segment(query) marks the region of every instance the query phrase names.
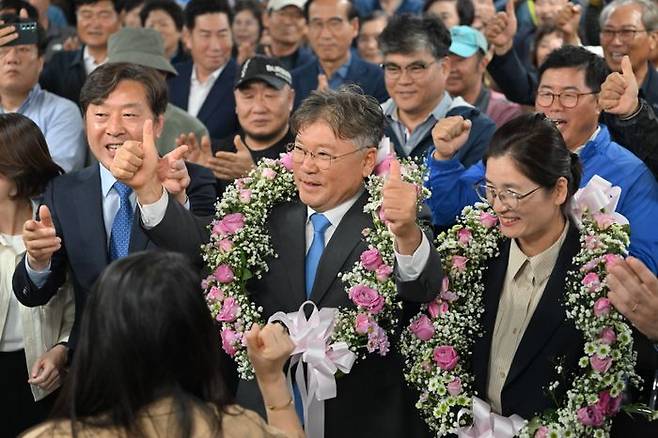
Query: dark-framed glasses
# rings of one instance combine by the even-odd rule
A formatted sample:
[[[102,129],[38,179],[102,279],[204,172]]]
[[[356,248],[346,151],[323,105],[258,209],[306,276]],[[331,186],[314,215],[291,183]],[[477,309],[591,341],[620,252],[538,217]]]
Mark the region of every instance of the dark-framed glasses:
[[[418,79],[422,78],[429,67],[439,61],[434,60],[430,62],[418,61],[413,62],[405,66],[400,66],[394,63],[388,62],[381,64],[382,67],[386,76],[392,79],[397,79],[401,76],[403,71],[405,72],[414,79]]]
[[[541,185],[523,194],[520,194],[510,189],[500,190],[500,191],[483,180],[475,184],[474,188],[478,196],[482,201],[487,203],[492,206],[496,198],[505,206],[513,210],[517,208],[521,200],[531,195],[541,188]]]
[[[571,91],[559,93],[553,93],[549,91],[538,91],[536,98],[536,105],[544,107],[548,107],[552,105],[556,97],[561,105],[566,108],[573,108],[577,106],[581,96],[598,94],[598,91],[594,92],[579,93]]]
[[[324,152],[313,152],[309,151],[299,144],[295,143],[291,143],[286,146],[287,151],[290,152],[293,162],[300,164],[304,162],[307,156],[311,158],[314,163],[322,170],[326,170],[330,167],[332,162],[343,158],[363,150],[359,148],[347,153],[339,155],[334,155]]]
[[[600,39],[607,41],[612,41],[618,34],[620,42],[624,43],[628,43],[634,40],[638,33],[645,33],[649,31],[642,29],[641,30],[635,29],[623,29],[619,30],[607,29],[602,29],[600,32]]]

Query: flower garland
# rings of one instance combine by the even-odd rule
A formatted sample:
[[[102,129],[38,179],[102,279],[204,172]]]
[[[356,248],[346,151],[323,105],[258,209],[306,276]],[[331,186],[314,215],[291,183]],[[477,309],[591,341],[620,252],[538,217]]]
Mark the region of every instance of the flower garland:
[[[237,362],[239,375],[244,379],[253,379],[253,372],[243,340],[243,334],[255,323],[263,324],[262,309],[254,304],[246,288],[247,281],[253,277],[261,278],[268,269],[267,259],[276,256],[266,225],[266,221],[272,208],[279,203],[291,200],[297,193],[292,172],[291,154],[283,154],[279,160],[264,159],[244,178],[239,179],[229,186],[216,206],[216,217],[212,223],[210,241],[202,248],[203,258],[211,273],[202,283],[211,314],[221,325],[222,348]],[[372,215],[375,227],[364,229],[362,233],[367,247],[351,271],[340,275],[346,286],[346,292],[356,308],[338,309],[335,318],[335,326],[329,343],[344,341],[361,359],[368,353],[387,354],[390,346],[387,331],[397,323],[396,310],[400,308],[393,272],[394,260],[393,237],[378,213],[382,202],[381,191],[384,181],[384,177],[371,175],[365,184],[370,197],[363,211]],[[402,165],[404,179],[422,188],[424,169],[408,161]],[[428,190],[419,189],[419,206],[428,195]]]
[[[437,238],[437,247],[443,259],[445,277],[440,295],[435,301],[425,306],[402,335],[401,349],[405,359],[405,377],[421,394],[416,406],[433,432],[438,436],[454,433],[471,423],[471,418],[463,413],[471,409],[473,397],[473,377],[470,372],[471,347],[482,329],[480,322],[483,311],[484,275],[488,260],[498,255],[498,246],[503,237],[497,226],[497,218],[486,204],[465,207],[457,224]],[[627,382],[638,383],[639,379],[634,370],[636,356],[633,350],[632,332],[627,322],[607,300],[606,268],[623,256],[629,243],[628,228],[615,222],[610,214],[585,212],[582,218],[581,249],[573,261],[581,268],[568,274],[566,300],[567,316],[583,334],[585,340],[584,353],[579,362],[582,372],[574,378],[566,394],[566,402],[555,411],[546,412],[528,422],[518,434],[522,437],[608,437],[612,416],[619,411],[622,393]],[[554,390],[560,383],[555,382],[547,389]]]

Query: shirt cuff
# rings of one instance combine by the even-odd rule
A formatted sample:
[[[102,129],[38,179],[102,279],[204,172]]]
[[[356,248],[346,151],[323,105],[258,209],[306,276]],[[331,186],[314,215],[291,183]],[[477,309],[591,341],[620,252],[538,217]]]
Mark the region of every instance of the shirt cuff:
[[[144,228],[148,230],[157,226],[163,219],[168,205],[169,197],[167,190],[163,188],[163,192],[159,200],[151,204],[145,204],[143,205],[138,202],[138,206],[141,213],[141,217]]]
[[[47,279],[51,272],[50,270],[51,266],[50,261],[46,269],[39,271],[35,270],[29,266],[29,262],[27,256],[25,258],[25,267],[29,278],[36,287],[39,288],[43,287],[47,280]]]
[[[395,254],[397,265],[397,274],[399,279],[404,282],[417,280],[425,268],[430,256],[430,244],[425,233],[421,232],[422,236],[421,242],[419,246],[412,255],[402,255],[395,250]]]

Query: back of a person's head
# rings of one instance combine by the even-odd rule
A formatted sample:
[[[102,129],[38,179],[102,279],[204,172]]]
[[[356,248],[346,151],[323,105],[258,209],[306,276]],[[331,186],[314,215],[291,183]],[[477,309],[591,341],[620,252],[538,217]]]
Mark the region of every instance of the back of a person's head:
[[[209,14],[222,13],[227,16],[229,23],[232,22],[233,15],[228,3],[224,0],[192,0],[185,6],[184,13],[184,19],[185,27],[190,30],[194,29],[196,22],[196,18],[199,16]]]
[[[39,127],[30,119],[19,113],[0,114],[0,173],[3,177],[12,181],[16,185],[15,194],[10,196],[15,199],[23,200],[35,197],[41,194],[50,180],[64,172],[51,158],[46,141]]]
[[[585,72],[585,84],[594,92],[598,92],[601,86],[608,76],[610,71],[604,59],[583,47],[570,45],[566,45],[550,53],[539,69],[539,78],[540,82],[545,71],[549,69],[570,68],[574,68]]]
[[[55,410],[55,418],[68,418],[89,426],[118,427],[125,428],[131,436],[140,432],[137,420],[140,411],[154,401],[167,397],[173,398],[181,434],[171,436],[191,436],[192,410],[199,408],[206,411],[211,422],[218,419],[204,403],[209,403],[221,409],[227,403],[220,368],[220,343],[219,336],[200,289],[200,278],[186,257],[176,253],[154,251],[137,253],[114,262],[102,273],[88,298],[82,319],[80,335],[69,376]]]
[[[440,19],[432,15],[420,16],[409,14],[402,14],[391,18],[388,24],[379,37],[380,48],[385,56],[389,54],[401,54],[408,55],[416,52],[428,50],[437,60],[447,56],[451,41],[450,33]]]

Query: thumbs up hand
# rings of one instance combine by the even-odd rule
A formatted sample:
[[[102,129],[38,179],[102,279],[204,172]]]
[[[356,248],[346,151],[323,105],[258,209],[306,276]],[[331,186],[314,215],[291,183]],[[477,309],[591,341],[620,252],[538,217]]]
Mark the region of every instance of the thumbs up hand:
[[[47,269],[50,264],[52,256],[55,252],[61,248],[61,238],[57,237],[56,232],[49,208],[45,205],[39,206],[39,219],[26,221],[23,227],[22,237],[26,248],[26,255],[29,266],[36,271],[42,271]]]
[[[217,178],[229,181],[246,176],[255,165],[250,151],[238,134],[234,138],[234,144],[236,149],[236,153],[222,151],[216,152],[214,159],[210,160],[209,167],[213,172]]]
[[[501,56],[508,52],[513,47],[513,40],[518,28],[518,24],[515,9],[515,0],[508,0],[506,6],[505,12],[497,12],[486,24],[484,30],[484,35],[491,46],[493,46],[495,54]]]
[[[638,108],[640,104],[638,97],[638,85],[630,60],[628,56],[623,56],[621,63],[622,73],[614,72],[610,74],[602,85],[600,90],[598,102],[601,109],[609,113],[617,115],[623,118],[632,115]]]
[[[470,134],[471,125],[471,121],[460,116],[451,116],[439,120],[432,129],[432,136],[435,148],[433,155],[434,160],[450,160],[456,152],[466,143]]]
[[[110,167],[112,174],[120,181],[133,188],[141,205],[155,203],[162,195],[163,187],[158,175],[159,155],[156,148],[153,131],[153,121],[149,119],[144,122],[142,133],[142,141],[131,140],[125,141],[121,147],[117,149],[113,162]]]
[[[382,192],[383,199],[381,209],[385,220],[391,232],[395,237],[396,241],[396,245],[399,253],[407,255],[413,254],[421,242],[422,234],[416,222],[417,214],[417,199],[418,193],[415,185],[402,180],[400,164],[397,160],[392,160],[390,164],[389,173]]]
[[[329,85],[327,76],[324,74],[319,74],[318,77],[318,85],[317,90],[320,91],[324,91],[329,89]]]

